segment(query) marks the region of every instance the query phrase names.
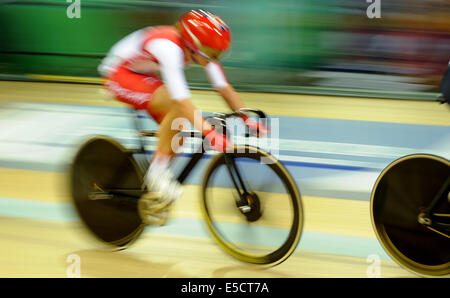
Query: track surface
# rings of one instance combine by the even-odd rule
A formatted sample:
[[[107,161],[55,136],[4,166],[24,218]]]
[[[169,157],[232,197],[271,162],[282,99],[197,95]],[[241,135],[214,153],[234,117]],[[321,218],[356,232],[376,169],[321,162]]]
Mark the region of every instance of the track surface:
[[[236,261],[222,251],[208,235],[199,212],[199,186],[201,174],[209,159],[190,177],[183,197],[175,205],[169,225],[159,228],[147,228],[141,238],[126,251],[112,252],[99,245],[86,231],[75,215],[67,193],[67,168],[78,145],[89,135],[102,134],[114,137],[132,148],[136,143],[129,111],[123,104],[105,98],[98,86],[86,85],[42,83],[0,82],[0,277],[68,277],[74,255],[81,261],[81,277],[372,277],[415,277],[411,273],[401,268],[386,255],[375,237],[370,219],[369,202],[371,189],[381,170],[396,158],[412,153],[431,153],[450,158],[450,120],[448,107],[432,102],[271,94],[243,93],[242,97],[247,106],[261,109],[279,121],[279,131],[276,154],[285,164],[295,179],[303,196],[305,216],[304,232],[297,249],[287,261],[275,267],[263,270]],[[216,94],[206,91],[193,91],[193,102],[203,113],[226,111],[226,107]],[[144,120],[148,128],[157,128],[151,120]],[[150,139],[147,149],[152,150],[156,143]]]

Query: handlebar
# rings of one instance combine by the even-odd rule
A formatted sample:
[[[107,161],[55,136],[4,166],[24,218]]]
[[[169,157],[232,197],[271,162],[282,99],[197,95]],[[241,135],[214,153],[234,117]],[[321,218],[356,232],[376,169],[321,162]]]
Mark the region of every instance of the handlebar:
[[[255,114],[259,117],[257,118],[264,119],[268,117],[266,115],[262,110],[243,108],[236,111],[234,111],[230,113],[214,113],[213,116],[206,117],[206,119],[211,119],[213,118],[225,120],[225,119],[233,117],[239,117],[246,116],[246,113],[251,113]]]
[[[213,113],[213,115],[204,118],[208,121],[209,120],[216,121],[225,128],[225,134],[226,132],[226,119],[233,117],[239,117],[246,116],[247,113],[251,113],[256,115],[260,119],[266,119],[267,117],[265,113],[261,110],[244,108],[230,113]],[[196,138],[202,137],[201,133],[197,131],[180,131],[181,136]],[[138,129],[141,136],[152,137],[157,137],[157,131],[142,130]],[[249,138],[250,134],[248,131],[245,135]]]
[[[244,116],[248,116],[245,114],[249,113],[256,114],[256,116],[260,119],[267,119],[266,115],[262,110],[243,108],[236,111],[234,111],[230,113],[214,113],[212,116],[204,118],[208,121],[209,120],[217,121],[220,126],[222,126],[222,130],[225,135],[228,135],[229,133],[226,127],[226,120],[229,118],[233,117],[237,117],[241,118]],[[247,126],[247,130],[245,134],[245,137],[250,137],[251,133],[250,129]],[[214,128],[216,123],[211,123],[211,121],[209,121],[212,125]],[[259,131],[256,131],[256,135],[259,135]]]

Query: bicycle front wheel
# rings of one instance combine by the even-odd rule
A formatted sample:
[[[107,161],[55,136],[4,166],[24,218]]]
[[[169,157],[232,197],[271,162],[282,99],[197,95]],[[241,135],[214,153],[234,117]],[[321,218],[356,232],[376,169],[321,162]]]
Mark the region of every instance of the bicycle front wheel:
[[[234,153],[217,154],[213,159],[206,173],[203,186],[202,210],[204,214],[209,231],[220,246],[231,255],[241,261],[262,265],[276,265],[287,259],[293,252],[297,246],[300,239],[303,227],[303,208],[300,194],[294,181],[282,163],[269,154],[257,148],[246,146],[237,146]],[[230,172],[230,164],[233,168]]]
[[[424,154],[416,154],[403,157],[395,161],[383,170],[375,184],[371,198],[371,209],[372,223],[378,239],[388,254],[403,267],[410,270],[419,275],[434,276],[450,274],[450,240],[448,231],[450,215],[449,190],[446,184],[450,176],[450,164],[448,160],[437,156]],[[430,215],[432,223],[428,224],[421,223],[420,216],[431,205],[434,199],[436,203]]]

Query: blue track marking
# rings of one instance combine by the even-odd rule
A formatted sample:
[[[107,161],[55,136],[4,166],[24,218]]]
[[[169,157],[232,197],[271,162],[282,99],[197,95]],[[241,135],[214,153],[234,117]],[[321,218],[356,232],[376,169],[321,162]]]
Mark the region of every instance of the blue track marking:
[[[280,126],[275,144],[270,143],[267,150],[275,154],[285,165],[297,184],[302,195],[369,201],[372,187],[381,170],[391,162],[404,155],[416,153],[428,153],[450,158],[450,126],[422,125],[298,117],[276,117]],[[91,135],[106,135],[116,139],[129,149],[138,146],[134,117],[129,108],[39,103],[1,103],[0,116],[0,167],[53,172],[67,172],[78,146]],[[304,231],[297,252],[307,251],[364,258],[374,254],[385,260],[390,260],[375,238],[368,238]],[[0,215],[5,216],[60,222],[79,222],[71,204],[41,202],[11,198],[0,198]],[[165,227],[146,229],[146,232],[205,238],[209,237],[202,219],[173,218]],[[187,179],[187,184],[199,184],[213,152],[204,158]],[[157,125],[142,113],[138,122],[146,129],[157,129]],[[188,149],[174,164],[174,171],[179,170],[187,160],[190,154]],[[280,231],[273,228],[263,228],[259,232],[276,239]],[[151,154],[156,147],[156,140],[150,138],[146,143],[147,154]],[[224,229],[236,234],[240,227],[236,224],[227,224]]]
[[[384,260],[390,260],[376,239],[343,235],[339,235],[317,232],[304,231],[297,249],[298,252],[305,251],[310,251],[321,253],[354,257],[366,258],[370,255],[375,254]],[[63,223],[74,222],[80,222],[72,204],[60,203],[51,203],[17,199],[11,198],[0,198],[0,215],[19,218],[24,218],[36,220],[51,221]],[[144,231],[147,233],[199,238],[211,238],[202,219],[172,218],[166,226],[158,227],[149,227]],[[248,244],[260,245],[265,243],[262,239],[257,237],[251,238],[246,237],[242,239],[239,235],[242,230],[242,225],[228,223],[221,226],[228,235],[234,235],[232,238]],[[260,227],[256,227],[256,233],[264,236],[264,240],[271,239],[277,239],[281,235],[285,234],[286,230],[276,228]]]
[[[363,200],[368,200],[373,183],[383,168],[396,159],[402,156],[415,153],[427,153],[450,157],[450,130],[448,126],[403,124],[362,121],[289,117],[279,117],[279,138],[275,140],[275,150],[272,142],[267,149],[283,162],[301,189],[302,194],[307,195]],[[135,148],[139,145],[134,124],[135,116],[129,108],[39,103],[3,103],[0,114],[0,167],[45,171],[66,172],[79,145],[89,137],[98,134],[113,137],[128,148]],[[146,129],[156,129],[157,125],[141,112],[139,123]],[[204,161],[188,180],[188,184],[202,182],[193,176],[199,177],[199,172],[208,165]],[[156,147],[156,140],[150,138],[146,143],[146,150],[150,155]],[[185,153],[179,160],[185,161],[189,153]],[[359,172],[359,178],[353,174]],[[341,177],[348,177],[347,182]]]

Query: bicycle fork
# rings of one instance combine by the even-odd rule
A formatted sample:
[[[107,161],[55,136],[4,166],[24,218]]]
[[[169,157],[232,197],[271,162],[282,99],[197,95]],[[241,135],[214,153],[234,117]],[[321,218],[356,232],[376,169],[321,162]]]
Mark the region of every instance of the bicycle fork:
[[[235,162],[233,158],[230,158],[228,154],[225,154],[224,156],[227,169],[233,184],[235,188],[239,198],[236,198],[236,205],[240,210],[243,214],[248,213],[252,211],[251,202],[249,198],[251,198],[250,194],[247,190],[247,188],[243,180]]]

